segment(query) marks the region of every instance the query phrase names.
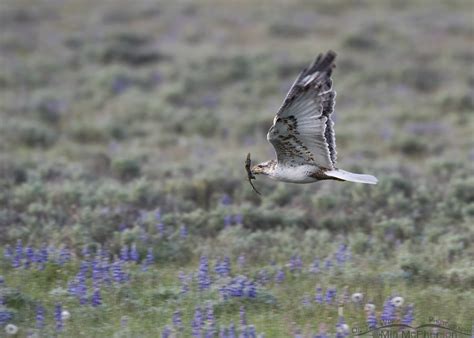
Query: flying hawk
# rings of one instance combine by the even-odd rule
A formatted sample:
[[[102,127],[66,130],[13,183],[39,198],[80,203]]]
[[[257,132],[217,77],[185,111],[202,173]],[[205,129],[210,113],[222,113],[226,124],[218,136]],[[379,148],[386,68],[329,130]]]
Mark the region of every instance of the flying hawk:
[[[334,110],[336,93],[332,88],[331,74],[336,56],[335,51],[328,51],[325,55],[321,54],[306,68],[299,75],[290,89],[282,105],[277,113],[267,134],[267,139],[274,147],[277,159],[264,162],[251,167],[250,154],[247,155],[246,168],[251,185],[255,175],[262,174],[279,181],[298,183],[310,183],[326,179],[372,184],[377,184],[377,179],[371,175],[356,174],[336,168],[336,151],[335,136],[333,128],[334,124],[330,117]]]

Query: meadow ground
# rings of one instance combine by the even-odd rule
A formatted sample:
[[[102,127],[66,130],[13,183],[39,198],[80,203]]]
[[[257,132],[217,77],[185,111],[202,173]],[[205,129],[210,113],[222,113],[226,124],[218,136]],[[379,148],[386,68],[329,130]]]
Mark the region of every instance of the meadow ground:
[[[343,337],[391,322],[415,327],[438,320],[470,337],[474,318],[474,95],[474,6],[472,1],[269,1],[180,1],[4,0],[0,2],[0,244],[0,336],[125,337],[255,336],[276,337]],[[333,80],[338,93],[335,117],[340,168],[373,174],[380,179],[377,186],[332,182],[295,186],[258,178],[259,198],[246,182],[243,162],[249,150],[256,162],[275,156],[265,137],[275,113],[297,73],[319,53],[331,49],[339,53]]]

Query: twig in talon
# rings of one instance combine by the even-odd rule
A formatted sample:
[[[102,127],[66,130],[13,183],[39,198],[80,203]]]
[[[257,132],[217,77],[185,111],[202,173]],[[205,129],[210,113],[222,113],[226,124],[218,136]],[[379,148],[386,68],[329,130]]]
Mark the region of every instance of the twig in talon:
[[[252,182],[252,179],[256,179],[256,177],[252,174],[251,169],[251,164],[250,153],[248,153],[245,163],[245,168],[247,172],[249,182],[253,190],[259,195],[261,195],[261,194],[255,187]]]

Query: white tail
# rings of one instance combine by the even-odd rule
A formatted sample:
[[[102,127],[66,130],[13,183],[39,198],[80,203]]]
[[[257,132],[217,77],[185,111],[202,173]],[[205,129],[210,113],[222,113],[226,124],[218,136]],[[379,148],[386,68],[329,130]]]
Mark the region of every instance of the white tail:
[[[357,174],[338,169],[335,170],[327,171],[326,170],[325,175],[341,179],[347,181],[360,183],[371,184],[377,184],[378,181],[377,178],[371,175],[361,174]]]

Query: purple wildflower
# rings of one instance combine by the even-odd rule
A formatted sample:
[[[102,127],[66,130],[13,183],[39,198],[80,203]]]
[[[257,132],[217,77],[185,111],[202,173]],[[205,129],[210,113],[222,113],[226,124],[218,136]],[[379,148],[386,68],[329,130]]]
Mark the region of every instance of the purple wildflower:
[[[228,334],[228,338],[237,338],[237,335],[234,323],[232,321],[229,326]]]
[[[221,197],[220,202],[221,204],[225,206],[228,206],[232,204],[232,198],[227,194],[225,194]]]
[[[407,325],[411,325],[414,320],[414,306],[415,305],[411,304],[407,306],[407,307],[401,323]]]
[[[162,332],[162,333],[161,337],[163,338],[167,338],[171,337],[171,329],[167,326],[165,326]]]
[[[13,314],[12,312],[7,310],[3,305],[3,304],[0,304],[1,305],[2,305],[0,308],[0,325],[2,325],[2,326],[8,322],[13,318]]]
[[[186,225],[182,225],[180,228],[180,236],[182,239],[186,239],[188,236],[188,230]]]
[[[318,304],[322,304],[323,302],[323,294],[322,289],[320,285],[317,285],[316,290],[315,300]]]
[[[129,258],[132,261],[136,263],[139,261],[139,255],[137,249],[136,244],[133,244],[130,249]]]
[[[56,331],[60,332],[61,331],[63,330],[63,326],[64,326],[63,322],[62,313],[62,306],[60,303],[56,303],[55,307],[54,316],[56,324]]]
[[[326,295],[325,300],[327,304],[332,304],[335,299],[336,295],[336,289],[333,287],[329,287],[326,292]]]
[[[128,279],[128,277],[122,268],[122,264],[123,264],[121,260],[118,260],[114,262],[111,267],[112,275],[115,282],[120,283],[125,283]]]
[[[335,255],[336,260],[339,265],[343,265],[347,260],[348,259],[347,250],[347,245],[343,244],[340,244],[337,251]]]
[[[207,323],[208,333],[212,336],[210,337],[214,337],[215,329],[215,318],[213,309],[212,305],[209,304],[207,308]]]
[[[102,299],[101,295],[100,290],[99,288],[95,288],[91,298],[91,303],[93,307],[96,307],[101,305],[102,303]]]
[[[302,302],[302,304],[305,308],[310,307],[311,303],[311,300],[309,295],[307,294],[306,293],[303,297]]]
[[[144,261],[143,260],[142,271],[147,271],[149,266],[151,266],[153,263],[154,261],[153,250],[151,247],[147,249],[147,254]]]
[[[224,218],[224,227],[227,228],[232,225],[232,215],[228,214],[230,215],[225,215]]]
[[[70,261],[71,257],[71,255],[68,249],[63,247],[60,251],[59,253],[58,262],[59,265],[62,266],[66,263]]]
[[[14,268],[18,268],[21,266],[21,262],[23,257],[23,250],[22,241],[20,240],[18,240],[15,249],[15,253],[12,262],[12,267]]]
[[[374,311],[370,311],[367,316],[367,320],[366,321],[369,328],[369,329],[373,329],[377,327],[377,319]]]
[[[160,238],[163,238],[165,235],[165,228],[163,223],[162,222],[158,222],[156,225],[156,228]]]
[[[128,262],[130,260],[129,255],[129,250],[127,245],[125,245],[121,248],[120,253],[120,260],[124,262]]]
[[[29,245],[28,245],[25,250],[25,258],[24,267],[25,269],[29,269],[34,261],[35,259],[35,253],[33,248]]]
[[[197,279],[198,277],[198,283],[200,291],[204,290],[209,289],[211,284],[211,279],[209,273],[209,269],[208,260],[206,256],[201,256],[200,261],[199,269]]]
[[[181,316],[181,312],[177,310],[173,313],[173,315],[172,320],[174,328],[178,331],[182,331],[183,329],[182,321]]]
[[[381,315],[380,317],[381,321],[385,324],[389,324],[393,322],[396,318],[396,310],[391,300],[391,296],[385,300]]]
[[[276,274],[275,279],[276,282],[278,283],[282,283],[285,279],[285,273],[283,269],[279,269]]]
[[[196,307],[194,316],[193,320],[191,324],[192,328],[192,336],[195,337],[201,337],[201,331],[203,327],[204,323],[204,319],[200,307]]]
[[[260,284],[264,286],[265,285],[269,282],[270,278],[270,277],[266,269],[262,269],[258,272],[257,277],[257,279]]]
[[[349,328],[344,319],[342,316],[340,316],[336,325],[336,338],[344,338],[349,336]]]
[[[238,214],[234,215],[234,223],[238,225],[242,225],[243,223],[243,218],[242,214]]]
[[[44,327],[45,323],[45,310],[43,306],[41,305],[37,305],[36,308],[36,327],[37,329],[41,329]]]
[[[330,270],[331,269],[333,265],[332,261],[329,258],[325,260],[325,268],[326,270]]]

